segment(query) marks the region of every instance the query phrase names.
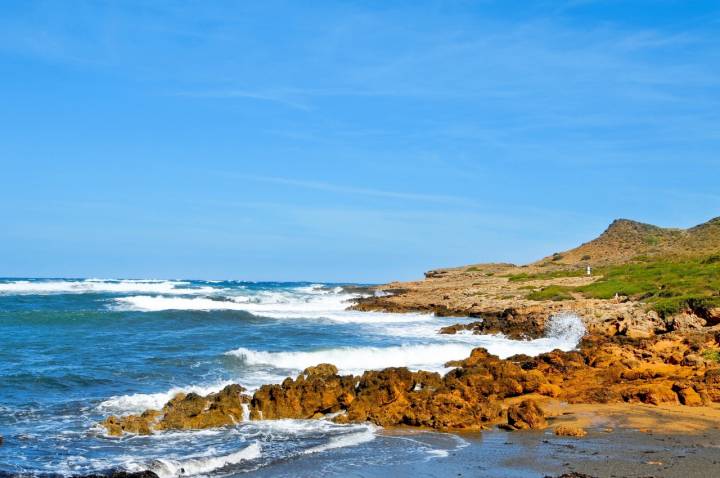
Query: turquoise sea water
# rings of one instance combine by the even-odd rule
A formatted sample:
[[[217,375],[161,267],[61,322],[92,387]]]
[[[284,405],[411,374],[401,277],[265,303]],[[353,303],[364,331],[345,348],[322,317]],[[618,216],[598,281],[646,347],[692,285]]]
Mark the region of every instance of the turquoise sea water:
[[[265,383],[276,383],[322,361],[336,364],[343,373],[358,373],[366,369],[396,366],[443,371],[445,362],[466,357],[473,348],[481,345],[500,356],[574,347],[582,331],[571,317],[556,321],[547,338],[527,342],[513,341],[498,336],[438,335],[437,330],[451,320],[428,315],[367,313],[344,310],[358,293],[336,284],[126,280],[0,279],[0,434],[5,438],[0,450],[0,473],[35,475],[71,475],[123,470],[151,469],[163,477],[200,475],[219,476],[264,473],[295,460],[299,464],[318,456],[338,469],[359,469],[371,463],[440,460],[465,441],[452,435],[421,433],[398,436],[386,434],[369,424],[339,426],[325,420],[289,420],[249,422],[222,429],[160,433],[147,437],[108,438],[96,424],[110,414],[137,413],[147,408],[159,408],[178,391],[214,392],[231,383],[239,383],[251,390]]]

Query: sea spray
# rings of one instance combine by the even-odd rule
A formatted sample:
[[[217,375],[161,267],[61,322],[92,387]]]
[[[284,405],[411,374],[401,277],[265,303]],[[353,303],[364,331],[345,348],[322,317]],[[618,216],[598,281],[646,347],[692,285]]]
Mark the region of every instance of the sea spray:
[[[159,458],[146,465],[138,464],[132,464],[128,466],[128,471],[141,471],[148,469],[156,474],[161,478],[173,478],[181,476],[190,476],[209,473],[220,469],[246,461],[256,459],[261,456],[261,448],[259,443],[255,442],[241,450],[230,454],[219,456],[201,456],[182,459],[169,459]]]
[[[227,352],[227,354],[236,357],[248,365],[265,365],[279,369],[298,372],[308,367],[323,363],[331,363],[338,367],[341,374],[362,374],[363,370],[393,367],[407,367],[412,370],[436,371],[442,373],[448,371],[447,362],[466,358],[475,347],[482,347],[503,359],[516,354],[536,355],[556,349],[573,350],[586,331],[581,319],[575,314],[564,313],[553,316],[548,321],[546,327],[546,336],[538,339],[525,341],[509,339],[501,335],[464,335],[460,337],[435,333],[427,338],[437,342],[432,343],[383,347],[346,347],[309,351],[275,352],[253,350],[243,347]]]

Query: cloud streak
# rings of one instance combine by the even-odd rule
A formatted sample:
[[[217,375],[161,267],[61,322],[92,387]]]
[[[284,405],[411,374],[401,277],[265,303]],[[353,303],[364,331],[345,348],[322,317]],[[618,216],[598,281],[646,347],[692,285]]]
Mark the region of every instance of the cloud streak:
[[[394,191],[380,189],[350,186],[318,181],[312,181],[283,177],[272,176],[238,175],[230,174],[239,179],[299,188],[318,191],[348,195],[362,196],[441,204],[455,204],[469,206],[477,206],[478,204],[463,197],[448,195],[440,195]]]

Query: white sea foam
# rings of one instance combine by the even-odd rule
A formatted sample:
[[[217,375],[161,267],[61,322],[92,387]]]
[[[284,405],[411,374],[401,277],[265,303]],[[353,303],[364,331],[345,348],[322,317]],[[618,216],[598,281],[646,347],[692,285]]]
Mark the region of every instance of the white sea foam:
[[[361,431],[338,436],[331,437],[327,443],[309,448],[302,453],[309,454],[318,453],[334,449],[360,445],[374,440],[376,436],[375,429],[370,427]]]
[[[249,365],[265,365],[284,370],[300,371],[307,367],[316,365],[320,363],[331,363],[337,366],[342,374],[361,374],[364,370],[379,369],[396,366],[404,366],[412,369],[433,370],[440,371],[444,369],[443,364],[448,361],[467,357],[474,346],[465,344],[451,343],[449,344],[430,344],[384,347],[346,347],[304,352],[278,352],[256,351],[246,348],[239,348],[227,353],[239,358]]]
[[[160,409],[170,400],[179,393],[196,393],[200,395],[205,395],[217,392],[223,389],[224,387],[233,383],[232,381],[225,381],[203,386],[198,385],[183,387],[175,387],[163,392],[144,394],[139,393],[112,397],[100,403],[97,408],[104,413],[114,413],[121,414],[140,413],[148,409]]]
[[[220,290],[208,286],[190,287],[191,283],[184,281],[152,280],[118,280],[89,279],[85,280],[39,280],[29,281],[23,280],[0,283],[0,295],[33,295],[97,293],[147,293],[170,294],[176,295],[181,294],[207,294]]]
[[[219,456],[199,456],[182,459],[158,459],[154,460],[149,464],[128,464],[128,471],[140,471],[148,469],[154,472],[161,478],[173,478],[179,476],[189,476],[202,474],[206,474],[224,467],[255,459],[261,457],[261,448],[258,442],[254,442],[242,450],[230,454]]]
[[[518,354],[536,355],[556,349],[573,350],[585,332],[581,319],[575,315],[563,314],[551,318],[548,324],[546,337],[529,341],[512,340],[500,335],[435,335],[435,343],[411,344],[387,347],[342,347],[311,351],[274,352],[253,350],[242,347],[226,353],[239,358],[249,365],[265,365],[284,370],[300,371],[307,367],[323,363],[332,363],[344,374],[360,374],[365,370],[392,367],[407,367],[414,370],[422,370],[446,372],[445,362],[467,358],[474,347],[484,347],[491,353],[503,358]]]
[[[146,295],[123,297],[114,299],[114,309],[119,310],[148,311],[179,310],[214,311],[223,310],[232,310],[245,311],[258,316],[281,319],[325,319],[337,322],[352,323],[401,323],[432,319],[432,314],[402,314],[345,310],[351,305],[349,301],[354,295],[331,292],[326,294],[305,295],[301,294],[270,293],[247,296],[229,297],[224,300],[216,300],[199,297],[171,297]]]
[[[536,355],[556,349],[573,350],[586,331],[581,320],[574,314],[559,314],[548,321],[546,337],[530,341],[512,340],[500,335],[478,335],[466,334],[444,335],[437,334],[438,323],[392,324],[371,324],[388,335],[401,336],[404,332],[407,337],[430,340],[435,342],[382,347],[341,347],[310,351],[292,351],[280,352],[260,351],[242,347],[225,353],[243,361],[248,367],[237,380],[228,380],[210,384],[175,387],[163,392],[115,396],[97,405],[100,412],[118,414],[139,413],[147,409],[159,409],[177,394],[193,392],[202,395],[218,392],[231,383],[241,383],[251,393],[264,384],[279,383],[289,374],[296,374],[308,367],[323,363],[331,363],[337,366],[341,374],[359,375],[366,370],[393,367],[407,367],[412,370],[423,370],[444,373],[452,369],[443,365],[448,361],[465,359],[475,347],[484,347],[491,353],[503,358],[518,354]]]

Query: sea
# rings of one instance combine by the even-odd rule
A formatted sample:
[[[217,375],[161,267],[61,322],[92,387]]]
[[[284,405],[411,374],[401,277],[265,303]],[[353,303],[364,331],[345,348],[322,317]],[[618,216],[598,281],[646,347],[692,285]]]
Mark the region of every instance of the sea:
[[[584,332],[580,319],[566,314],[551,318],[545,337],[531,341],[511,340],[501,335],[437,334],[441,326],[478,319],[436,317],[430,314],[396,314],[347,310],[352,300],[372,292],[351,284],[178,280],[70,279],[0,279],[0,476],[67,476],[150,470],[165,478],[184,476],[368,476],[362,472],[387,463],[402,470],[402,464],[439,463],[467,445],[467,439],[459,435],[420,431],[388,431],[368,423],[340,425],[328,420],[272,420],[244,422],[230,427],[192,431],[168,431],[146,436],[109,437],[98,423],[108,416],[137,413],[149,408],[158,409],[178,392],[212,393],[236,382],[250,390],[297,375],[306,367],[322,363],[334,363],[343,374],[361,374],[364,370],[398,366],[447,373],[446,362],[467,357],[473,348],[484,347],[501,358],[520,353],[533,355],[559,348],[565,350],[574,349]]]

